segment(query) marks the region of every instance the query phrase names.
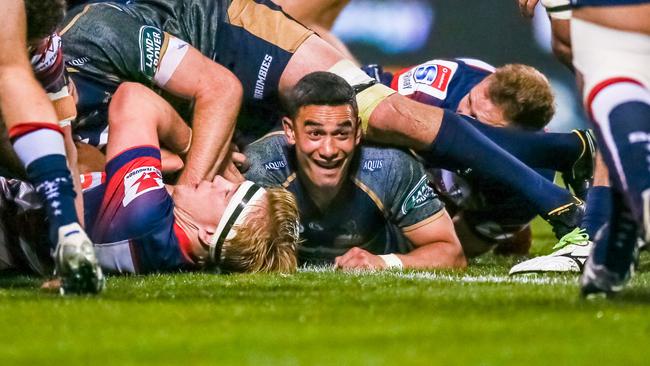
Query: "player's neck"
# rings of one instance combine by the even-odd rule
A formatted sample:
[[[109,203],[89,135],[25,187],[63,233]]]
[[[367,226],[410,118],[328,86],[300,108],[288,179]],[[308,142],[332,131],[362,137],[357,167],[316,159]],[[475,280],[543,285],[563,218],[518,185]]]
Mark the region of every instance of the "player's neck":
[[[341,181],[337,186],[333,187],[325,188],[316,186],[312,184],[307,178],[302,179],[303,184],[309,196],[319,209],[321,211],[325,211],[340,192],[346,180]]]
[[[173,211],[176,224],[183,230],[191,244],[191,254],[194,259],[201,262],[205,262],[207,260],[209,253],[205,249],[200,237],[198,227],[186,211],[176,205]]]

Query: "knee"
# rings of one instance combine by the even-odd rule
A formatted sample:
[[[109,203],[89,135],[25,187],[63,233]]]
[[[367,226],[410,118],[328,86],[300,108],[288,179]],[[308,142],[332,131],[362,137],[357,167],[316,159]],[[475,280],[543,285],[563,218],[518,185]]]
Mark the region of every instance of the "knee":
[[[154,120],[155,115],[159,109],[156,107],[161,97],[147,87],[139,83],[131,82],[123,82],[117,89],[113,95],[109,107],[109,122],[112,127],[126,123],[131,123],[132,119],[147,120]]]

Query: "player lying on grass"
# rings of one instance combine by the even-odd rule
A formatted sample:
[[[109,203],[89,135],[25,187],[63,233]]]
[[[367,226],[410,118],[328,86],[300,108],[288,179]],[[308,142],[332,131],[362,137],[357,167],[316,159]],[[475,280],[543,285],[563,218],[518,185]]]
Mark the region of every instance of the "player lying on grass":
[[[298,239],[298,214],[293,196],[283,188],[271,188],[265,189],[250,181],[232,182],[218,175],[211,181],[202,181],[197,184],[169,186],[162,183],[159,143],[159,139],[176,153],[184,148],[190,140],[190,130],[175,111],[158,95],[146,87],[136,83],[123,83],[112,98],[109,112],[110,134],[107,146],[106,183],[85,191],[87,227],[95,246],[99,262],[105,271],[123,273],[140,273],[217,268],[224,272],[293,271],[296,267],[295,251]]]
[[[468,124],[458,122],[462,119],[452,112],[414,102],[377,83],[341,55],[338,51],[303,26],[287,17],[271,1],[233,0],[186,0],[182,1],[162,0],[133,1],[127,4],[103,3],[80,8],[70,14],[61,32],[66,45],[66,61],[78,70],[76,77],[92,80],[94,86],[111,93],[119,81],[132,80],[154,85],[178,94],[172,81],[180,75],[193,76],[179,85],[188,88],[203,84],[215,94],[224,95],[215,85],[223,85],[209,79],[215,68],[223,69],[215,61],[229,68],[242,83],[244,104],[238,127],[244,134],[259,136],[270,130],[281,110],[278,97],[288,91],[303,76],[312,71],[329,70],[342,76],[357,90],[362,128],[369,140],[417,149],[427,160],[444,161],[458,169],[472,168],[480,177],[501,181],[523,197],[540,214],[555,226],[560,235],[571,230],[578,222],[581,215],[581,203],[568,192],[554,185],[497,146]],[[223,158],[213,155],[218,149],[197,149],[195,163],[204,167],[211,166]],[[214,131],[204,134],[196,130],[193,145],[228,144],[224,140],[215,141]],[[200,65],[191,66],[186,57],[204,55]],[[95,112],[102,113],[97,108],[81,116],[83,120]],[[106,97],[100,91],[99,106]],[[80,98],[85,99],[81,89]]]
[[[284,132],[271,134],[248,146],[246,152],[251,164],[247,178],[267,186],[284,186],[296,195],[301,215],[301,237],[303,241],[298,251],[300,264],[335,263],[337,267],[346,269],[414,268],[464,267],[466,262],[451,219],[430,186],[423,166],[405,151],[384,147],[358,146],[361,138],[360,124],[354,90],[341,78],[331,73],[315,72],[304,77],[298,82],[287,98],[288,117],[283,120]]]
[[[97,264],[91,243],[80,225],[75,204],[75,192],[73,180],[68,167],[63,132],[57,121],[66,121],[74,117],[74,103],[65,104],[67,91],[59,76],[64,64],[57,37],[50,36],[63,15],[66,2],[55,0],[5,0],[0,17],[0,110],[15,152],[25,170],[27,179],[34,184],[44,204],[48,220],[50,245],[56,261],[56,273],[63,278],[62,292],[98,293],[104,288],[104,278]],[[34,77],[27,56],[26,34],[32,62],[44,85],[51,93],[50,98],[57,101],[56,110]],[[3,160],[10,154],[2,152]],[[71,162],[77,159],[71,155]]]

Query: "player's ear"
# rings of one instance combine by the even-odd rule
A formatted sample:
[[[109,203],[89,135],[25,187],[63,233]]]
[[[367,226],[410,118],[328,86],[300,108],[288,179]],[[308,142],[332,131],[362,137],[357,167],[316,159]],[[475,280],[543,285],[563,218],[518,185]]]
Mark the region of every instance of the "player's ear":
[[[294,124],[292,120],[288,117],[284,116],[286,117],[283,117],[282,123],[285,135],[289,144],[294,146],[296,142],[295,137],[295,133]]]
[[[357,122],[355,132],[355,145],[357,145],[360,143],[362,135],[362,129],[361,122],[362,124],[360,117],[357,117]]]

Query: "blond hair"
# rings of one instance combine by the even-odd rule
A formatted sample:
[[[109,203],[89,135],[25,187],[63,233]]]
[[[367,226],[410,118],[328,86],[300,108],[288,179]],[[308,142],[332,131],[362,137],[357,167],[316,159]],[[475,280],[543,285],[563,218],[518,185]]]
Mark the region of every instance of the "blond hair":
[[[283,188],[266,188],[266,203],[260,206],[248,217],[243,225],[234,226],[235,236],[225,241],[222,248],[220,267],[224,272],[294,272],[297,267],[296,250],[299,242],[298,233],[298,225],[299,215],[296,201],[292,193]]]
[[[555,112],[554,96],[548,79],[540,72],[531,66],[520,64],[508,64],[496,69],[494,73],[490,76],[491,80],[488,89],[488,96],[493,103],[503,109],[505,119],[517,126],[531,130],[540,130],[549,123]]]

